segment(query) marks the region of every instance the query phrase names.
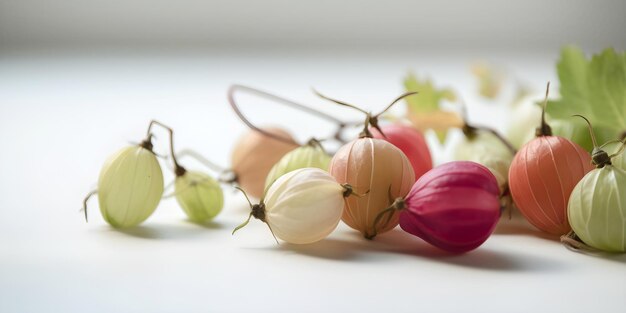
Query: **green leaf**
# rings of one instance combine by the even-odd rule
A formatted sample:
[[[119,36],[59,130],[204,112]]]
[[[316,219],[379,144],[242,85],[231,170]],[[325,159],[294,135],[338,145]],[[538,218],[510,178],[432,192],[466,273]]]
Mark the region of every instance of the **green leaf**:
[[[456,101],[456,94],[450,89],[436,89],[430,79],[418,80],[414,74],[410,73],[404,81],[404,85],[407,92],[419,92],[418,96],[410,97],[406,98],[409,119],[413,122],[414,126],[421,130],[434,129],[441,143],[444,141],[447,133],[448,128],[462,126],[462,120],[456,113],[441,110],[441,102],[445,100],[450,101]]]
[[[618,131],[622,130],[626,130],[626,54],[618,55],[611,49],[607,49],[600,55],[596,55],[591,60],[588,84],[590,89],[590,107],[598,120],[596,123],[606,126],[610,128],[614,128]]]
[[[572,115],[580,114],[590,119],[595,128],[601,128],[610,131],[609,138],[614,139],[619,137],[622,132],[626,131],[626,53],[617,53],[612,49],[607,49],[588,60],[580,49],[569,46],[562,49],[561,58],[557,65],[557,69],[560,82],[560,89],[561,99],[548,102],[547,112],[551,118],[572,122]]]

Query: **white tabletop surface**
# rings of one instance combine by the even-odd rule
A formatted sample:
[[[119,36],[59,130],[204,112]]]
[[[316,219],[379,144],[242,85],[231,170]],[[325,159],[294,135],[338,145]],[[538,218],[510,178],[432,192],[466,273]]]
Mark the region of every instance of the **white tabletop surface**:
[[[479,101],[468,65],[485,53],[436,53],[406,54],[384,52],[308,54],[300,52],[163,54],[121,53],[108,54],[10,53],[0,57],[0,312],[488,312],[623,312],[626,305],[626,257],[594,257],[571,252],[521,222],[503,220],[497,232],[480,248],[464,255],[449,255],[398,229],[368,242],[343,224],[326,240],[309,246],[277,245],[262,222],[255,221],[232,237],[230,231],[244,220],[248,211],[242,196],[225,186],[226,206],[214,222],[203,226],[188,222],[174,200],[163,200],[156,213],[137,229],[117,232],[101,220],[96,201],[92,201],[88,225],[79,212],[83,196],[94,186],[103,160],[126,143],[141,140],[149,119],[156,118],[176,129],[177,148],[192,147],[220,164],[227,165],[233,142],[245,129],[226,104],[225,91],[231,82],[251,85],[334,112],[347,119],[362,118],[356,113],[339,109],[312,96],[311,85],[328,94],[372,109],[381,108],[402,91],[401,79],[409,69],[433,77],[438,84],[454,86],[470,105],[470,119],[503,129],[507,123],[505,105]],[[540,91],[547,80],[554,80],[556,52],[543,54],[495,53],[485,56]],[[254,121],[283,125],[303,140],[310,136],[328,134],[333,127],[306,115],[241,99]],[[166,154],[166,134],[159,134],[155,151]],[[446,152],[433,149],[439,163],[446,160]],[[184,160],[192,168],[199,164]]]

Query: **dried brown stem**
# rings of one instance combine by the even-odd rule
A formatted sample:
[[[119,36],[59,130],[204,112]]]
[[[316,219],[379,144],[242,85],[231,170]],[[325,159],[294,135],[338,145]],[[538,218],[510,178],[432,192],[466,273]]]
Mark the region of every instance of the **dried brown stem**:
[[[461,102],[461,116],[463,120],[463,125],[462,130],[465,136],[470,139],[475,138],[477,131],[484,131],[492,134],[509,149],[513,156],[518,152],[515,148],[507,139],[494,129],[486,126],[478,126],[470,125],[468,121],[468,116],[466,107],[465,102]]]
[[[237,115],[241,118],[243,114],[236,104],[234,100],[234,94],[237,92],[244,92],[279,103],[315,116],[333,123],[337,125],[337,129],[331,138],[336,140],[342,144],[347,142],[342,136],[344,129],[352,123],[347,123],[333,116],[305,105],[296,102],[261,90],[246,86],[235,84],[230,87],[228,92],[228,96],[231,106],[235,103],[235,108],[233,108]],[[288,139],[288,143],[294,142],[288,138],[271,134],[253,125],[244,117],[242,120],[248,127],[262,134],[281,141],[286,142],[282,139]]]
[[[409,96],[417,94],[417,92],[408,92],[403,94],[395,99],[380,112],[378,114],[372,115],[371,112],[368,112],[357,106],[338,100],[328,97],[313,89],[313,91],[315,94],[323,99],[333,102],[337,104],[351,108],[363,113],[367,116],[364,124],[364,128],[360,135],[360,138],[366,137],[371,139],[372,135],[369,129],[370,126],[376,129],[386,138],[386,136],[380,127],[378,121],[379,117],[401,100]]]
[[[570,231],[569,233],[560,237],[561,243],[568,249],[575,252],[592,255],[597,255],[605,253],[598,249],[592,247],[588,245],[581,241],[579,237],[576,235],[574,231]]]
[[[547,85],[546,89],[545,98],[542,107],[541,122],[540,126],[536,130],[536,135],[537,137],[544,136],[551,136],[552,134],[552,129],[547,123],[545,119],[545,113],[548,101],[549,90],[550,86],[550,82],[548,82]]]
[[[243,123],[253,130],[273,139],[286,143],[296,145],[300,145],[291,138],[272,133],[264,130],[256,126],[248,120],[239,108],[235,100],[235,94],[238,90],[242,90],[254,93],[258,95],[263,95],[272,99],[276,100],[278,97],[250,88],[238,85],[232,85],[228,90],[228,100],[233,110],[237,115]]]
[[[148,127],[147,132],[147,136],[149,139],[152,135],[151,131],[153,126],[156,125],[161,127],[165,129],[169,132],[170,140],[170,153],[172,157],[172,160],[174,164],[174,169],[176,176],[181,176],[186,173],[186,169],[179,164],[176,157],[174,150],[174,140],[173,133],[174,133],[172,128],[156,120],[151,120]]]
[[[90,198],[98,193],[98,190],[96,189],[91,191],[86,195],[86,196],[83,201],[83,208],[80,210],[84,212],[85,220],[87,222],[88,222],[87,205],[87,203]]]

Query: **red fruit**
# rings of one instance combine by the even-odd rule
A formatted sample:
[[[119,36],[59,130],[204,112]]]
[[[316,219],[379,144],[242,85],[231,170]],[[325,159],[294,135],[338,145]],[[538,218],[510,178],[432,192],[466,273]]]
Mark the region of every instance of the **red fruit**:
[[[385,135],[384,137],[379,131],[372,127],[370,130],[374,138],[383,139],[391,143],[402,151],[408,158],[413,168],[416,180],[425,173],[433,168],[432,161],[428,146],[422,133],[410,126],[398,124],[391,124],[380,127]]]

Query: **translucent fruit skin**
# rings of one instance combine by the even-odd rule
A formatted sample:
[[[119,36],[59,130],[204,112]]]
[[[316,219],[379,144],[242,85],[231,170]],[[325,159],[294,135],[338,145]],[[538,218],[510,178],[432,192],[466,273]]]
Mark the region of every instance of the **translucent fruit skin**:
[[[101,213],[106,222],[117,228],[125,228],[135,226],[143,222],[153,213],[161,199],[164,187],[162,171],[156,156],[150,151],[139,146],[130,146],[122,149],[108,159],[101,170],[98,183],[98,199]]]
[[[508,184],[508,175],[510,165],[514,156],[510,150],[498,139],[492,133],[478,132],[474,138],[464,138],[457,146],[453,157],[457,160],[464,160],[476,162],[488,168],[496,178],[501,192],[502,193]]]
[[[374,138],[386,140],[401,150],[409,160],[413,168],[416,180],[429,170],[433,168],[433,164],[430,152],[424,136],[421,132],[410,126],[398,124],[383,125],[381,128],[385,136],[384,136],[374,128],[370,129]]]
[[[591,171],[576,185],[569,199],[568,212],[568,217],[572,228],[578,237],[587,245],[608,252],[626,252],[626,172],[616,167],[608,165],[603,168]]]
[[[177,177],[175,181],[175,191],[176,199],[179,204],[190,220],[198,222],[204,222],[212,219],[221,212],[224,203],[223,196],[223,192],[218,182],[208,175],[200,172],[192,171],[187,171],[184,175]]]
[[[327,171],[331,158],[322,148],[316,145],[304,145],[293,150],[284,155],[271,169],[266,179],[265,186],[265,191],[277,179],[281,176],[294,170],[302,168],[319,168]]]
[[[626,152],[622,152],[611,159],[612,165],[615,167],[623,170],[626,171]],[[617,153],[622,145],[622,143],[612,143],[607,145],[602,149],[610,155]]]
[[[326,171],[316,168],[303,168],[288,173],[282,176],[271,185],[264,200],[266,213],[266,221],[276,236],[289,243],[296,244],[308,244],[324,239],[336,228],[341,218],[344,206],[343,189]]]
[[[265,184],[265,180],[272,167],[288,152],[296,148],[298,145],[286,143],[251,130],[242,137],[235,146],[231,158],[231,162],[232,170],[236,173],[239,185],[251,196],[258,198],[263,196]],[[266,131],[288,138],[292,138],[288,132],[278,128],[265,128]]]
[[[494,230],[500,215],[499,189],[494,175],[485,167],[477,163],[466,161],[455,161],[438,166],[421,177],[414,185],[405,199],[406,209],[400,212],[399,221],[401,228],[405,231],[419,237],[433,245],[443,250],[454,253],[462,253],[475,249],[488,239]]]
[[[520,100],[513,109],[512,113],[510,116],[511,119],[508,123],[508,129],[506,133],[506,137],[516,149],[518,149],[534,138],[536,125],[537,121],[539,121],[541,117],[541,107],[533,102],[537,101],[534,96],[529,96]]]
[[[342,220],[350,227],[361,232],[367,238],[377,234],[381,234],[394,228],[398,222],[398,214],[394,214],[390,222],[384,225],[380,223],[376,231],[372,228],[375,219],[379,213],[389,207],[397,197],[404,197],[409,191],[415,181],[414,172],[409,161],[402,151],[390,143],[384,140],[369,138],[359,138],[341,147],[331,161],[329,172],[339,183],[351,185],[356,193],[366,194],[362,196],[350,196],[345,199],[346,204]]]
[[[534,139],[522,147],[514,158],[509,171],[509,187],[515,203],[521,212],[532,225],[545,232],[554,235],[562,235],[568,233],[571,229],[567,219],[567,205],[571,192],[584,175],[593,169],[589,153],[585,151],[581,147],[569,140],[558,136],[541,136]]]

